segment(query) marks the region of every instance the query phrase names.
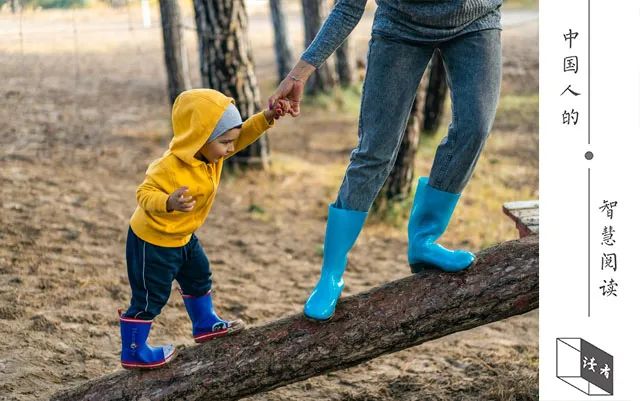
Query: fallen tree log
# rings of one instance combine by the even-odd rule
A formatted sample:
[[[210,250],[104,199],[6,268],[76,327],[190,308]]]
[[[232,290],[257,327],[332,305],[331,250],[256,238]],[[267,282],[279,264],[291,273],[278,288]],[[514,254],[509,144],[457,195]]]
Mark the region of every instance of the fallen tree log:
[[[311,322],[299,314],[247,330],[240,334],[184,349],[167,367],[147,372],[121,371],[89,381],[75,388],[57,393],[52,399],[57,401],[96,400],[104,401],[127,400],[202,400],[235,399],[272,389],[331,371],[346,368],[385,354],[397,351],[459,331],[465,330],[529,311],[538,307],[538,236],[530,236],[519,240],[506,242],[481,252],[475,265],[466,272],[452,274],[429,272],[404,278],[366,292],[342,299],[332,320],[326,323]]]

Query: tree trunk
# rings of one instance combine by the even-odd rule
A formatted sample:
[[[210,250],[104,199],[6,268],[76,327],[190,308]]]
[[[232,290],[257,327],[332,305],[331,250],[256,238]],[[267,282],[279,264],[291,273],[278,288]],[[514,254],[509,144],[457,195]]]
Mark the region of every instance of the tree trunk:
[[[195,17],[199,42],[200,66],[203,86],[217,90],[235,99],[238,108],[243,119],[246,119],[262,109],[259,102],[260,96],[254,71],[254,63],[247,30],[248,18],[243,0],[194,0]],[[244,150],[238,153],[229,160],[233,165],[256,165],[268,169],[269,157],[267,136],[263,135],[260,139]]]
[[[308,47],[311,43],[320,29],[323,21],[326,17],[326,0],[302,0],[305,37],[305,46]],[[321,92],[328,92],[335,84],[334,72],[327,61],[310,76],[306,86],[306,93],[311,94],[317,94]]]
[[[439,128],[444,110],[444,106],[447,94],[447,81],[446,72],[442,57],[438,49],[433,55],[428,68],[429,83],[426,89],[426,100],[424,104],[424,121],[423,128],[429,134],[434,134]]]
[[[183,43],[181,21],[181,15],[179,5],[177,0],[159,0],[162,25],[164,45],[165,64],[167,72],[168,86],[168,90],[170,105],[173,105],[176,98],[181,92],[190,88],[189,69],[186,54],[186,48]]]
[[[287,29],[286,20],[284,17],[281,0],[270,0],[270,6],[272,22],[274,30],[276,56],[279,80],[282,81],[293,67],[293,60],[291,46]]]
[[[405,199],[410,196],[414,172],[415,157],[417,153],[424,116],[424,105],[426,96],[427,76],[425,73],[416,92],[416,97],[412,106],[411,112],[394,165],[391,172],[374,203],[373,208],[374,212],[387,210],[394,203]]]
[[[349,43],[349,37],[343,43],[336,51],[336,55],[337,61],[336,66],[338,78],[341,86],[345,87],[350,86],[353,82],[353,75],[354,77],[351,49]]]
[[[387,353],[391,353],[460,331],[469,329],[538,308],[538,236],[530,236],[519,240],[507,242],[480,252],[476,264],[466,271],[457,274],[431,272],[409,276],[363,293],[341,299],[332,321],[322,324],[310,321],[298,314],[261,326],[250,328],[243,333],[185,349],[167,367],[145,373],[121,371],[87,382],[76,388],[58,393],[53,397],[54,401],[100,400],[104,401],[129,400],[234,400],[332,371],[350,367]]]

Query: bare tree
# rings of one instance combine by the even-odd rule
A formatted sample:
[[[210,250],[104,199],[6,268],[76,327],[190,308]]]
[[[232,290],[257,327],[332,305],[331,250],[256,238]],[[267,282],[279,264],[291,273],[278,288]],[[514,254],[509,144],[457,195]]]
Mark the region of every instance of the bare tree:
[[[177,0],[159,0],[163,34],[165,63],[167,72],[169,102],[172,105],[178,95],[183,91],[191,87],[189,75],[188,61],[182,35],[181,16],[179,5]]]
[[[282,81],[286,76],[293,66],[293,59],[290,40],[287,30],[286,19],[284,18],[281,0],[270,0],[270,6],[272,22],[274,28],[275,44],[276,57],[278,69],[279,80]]]
[[[420,136],[422,130],[424,115],[424,105],[426,96],[427,78],[427,74],[425,74],[422,79],[416,93],[416,97],[413,104],[411,112],[398,154],[391,172],[379,194],[373,206],[374,211],[385,211],[392,203],[406,199],[410,195],[412,182],[414,175],[414,170],[415,158],[418,148]]]
[[[200,65],[203,86],[217,90],[234,98],[244,120],[260,110],[260,96],[254,69],[254,63],[247,30],[248,19],[245,5],[243,0],[194,0],[195,17],[199,43]],[[267,138],[264,134],[259,140],[229,160],[235,165],[257,165],[267,169],[269,161],[269,151]]]
[[[322,26],[322,22],[326,18],[327,12],[326,0],[302,0],[303,13],[305,36],[305,46],[309,46]],[[329,66],[326,62],[316,70],[314,74],[310,77],[306,86],[306,92],[310,94],[316,94],[320,92],[328,92],[335,84],[334,72]]]
[[[336,67],[338,78],[341,86],[345,87],[350,86],[353,82],[354,77],[353,64],[352,62],[353,58],[349,41],[348,37],[343,43],[336,51],[336,56],[337,60]]]
[[[447,92],[447,79],[445,67],[440,53],[437,49],[432,57],[427,70],[428,80],[428,84],[426,88],[426,99],[424,105],[424,120],[423,127],[426,132],[433,135],[439,127],[442,119]]]

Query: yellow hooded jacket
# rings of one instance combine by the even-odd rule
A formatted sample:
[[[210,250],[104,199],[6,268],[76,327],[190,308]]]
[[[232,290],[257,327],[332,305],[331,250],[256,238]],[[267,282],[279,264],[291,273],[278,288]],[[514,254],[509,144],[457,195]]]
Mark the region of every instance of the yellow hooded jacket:
[[[130,220],[131,229],[141,239],[155,245],[167,247],[179,247],[187,244],[193,234],[204,222],[211,208],[219,185],[224,159],[220,159],[214,163],[207,163],[194,158],[198,151],[206,142],[228,105],[235,100],[217,91],[209,89],[196,89],[181,93],[175,101],[172,111],[172,121],[174,136],[168,149],[162,157],[152,162],[147,169],[144,182],[137,188],[136,195],[138,205]],[[240,135],[234,144],[234,154],[245,148],[259,138],[273,123],[269,124],[263,111],[252,116],[242,124]],[[167,212],[166,205],[169,195],[182,186],[186,186],[190,189],[187,194],[193,196],[196,203],[194,209],[189,212],[175,211]]]

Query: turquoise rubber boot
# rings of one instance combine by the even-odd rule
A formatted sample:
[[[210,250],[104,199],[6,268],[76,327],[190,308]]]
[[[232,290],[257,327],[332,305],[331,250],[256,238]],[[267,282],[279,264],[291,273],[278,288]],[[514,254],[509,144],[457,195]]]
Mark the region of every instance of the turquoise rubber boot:
[[[308,299],[304,307],[304,315],[310,319],[322,321],[330,319],[333,315],[344,284],[342,277],[347,264],[347,256],[359,235],[367,216],[367,212],[355,211],[336,208],[330,204],[325,236],[323,261],[320,279]]]
[[[413,274],[426,270],[436,269],[448,272],[458,272],[468,267],[475,261],[475,254],[462,250],[449,250],[436,243],[438,239],[445,231],[458,201],[460,195],[438,190],[428,185],[428,177],[420,177],[415,195],[408,226],[408,260]]]

